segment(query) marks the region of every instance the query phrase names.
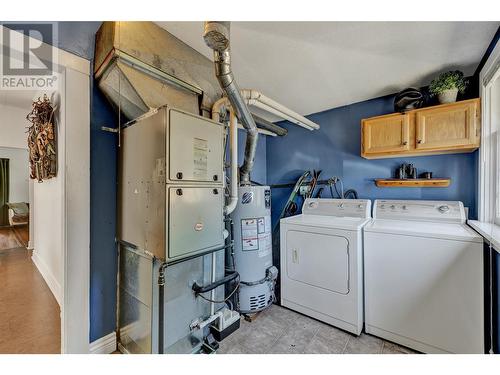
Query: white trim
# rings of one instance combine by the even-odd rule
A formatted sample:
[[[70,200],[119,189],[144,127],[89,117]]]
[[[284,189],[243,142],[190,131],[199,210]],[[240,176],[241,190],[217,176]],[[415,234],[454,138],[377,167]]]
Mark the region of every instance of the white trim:
[[[58,303],[61,308],[61,286],[49,268],[42,259],[38,257],[36,250],[32,253],[32,260],[35,265],[45,281]]]
[[[479,178],[478,201],[478,215],[479,221],[485,222],[489,222],[493,220],[495,199],[494,184],[494,173],[489,166],[491,155],[492,145],[491,132],[492,128],[490,114],[489,85],[495,74],[494,70],[498,69],[498,65],[500,62],[500,43],[497,44],[485,64],[480,73],[479,78],[481,102],[481,143],[479,161]],[[490,81],[484,82],[487,77]]]
[[[64,225],[63,236],[63,275],[62,346],[62,353],[88,353],[89,347],[89,336],[90,316],[89,312],[90,284],[90,85],[89,76],[66,67],[65,72],[65,109],[64,113],[65,131],[65,162],[63,186],[63,221]]]
[[[110,354],[116,351],[117,347],[116,332],[113,332],[105,336],[92,342],[89,346],[89,350],[90,354]]]
[[[471,220],[467,223],[490,243],[494,250],[500,253],[500,226],[495,224],[482,222],[478,221]]]

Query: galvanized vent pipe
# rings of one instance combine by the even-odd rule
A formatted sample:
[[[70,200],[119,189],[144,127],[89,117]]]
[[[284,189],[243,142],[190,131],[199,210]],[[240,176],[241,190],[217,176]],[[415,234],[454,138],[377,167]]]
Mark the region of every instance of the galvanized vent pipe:
[[[214,59],[216,75],[221,87],[227,96],[237,117],[247,132],[244,161],[240,169],[240,184],[245,185],[250,185],[250,173],[253,167],[257,144],[258,136],[258,131],[254,119],[241,95],[233,74],[230,61],[230,22],[220,21],[205,21],[204,38],[205,42],[210,48],[214,50]]]

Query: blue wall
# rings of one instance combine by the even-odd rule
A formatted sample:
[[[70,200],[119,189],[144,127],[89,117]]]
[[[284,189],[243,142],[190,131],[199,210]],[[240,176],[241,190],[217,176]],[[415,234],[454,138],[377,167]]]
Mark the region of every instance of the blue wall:
[[[114,331],[116,324],[116,283],[117,259],[115,243],[116,223],[117,140],[115,135],[100,130],[103,125],[113,127],[118,123],[117,117],[105,98],[95,84],[92,76],[91,83],[90,154],[90,232],[90,338],[91,342]],[[95,39],[95,34],[102,22],[58,22],[59,48],[63,49],[87,59],[93,63]]]
[[[267,138],[267,184],[273,184],[294,182],[304,170],[322,169],[322,178],[326,179],[332,176],[337,176],[343,179],[345,189],[354,188],[358,193],[360,198],[376,199],[381,198],[404,199],[459,200],[470,208],[470,217],[476,217],[477,153],[459,154],[372,160],[367,160],[360,157],[360,119],[393,112],[393,96],[386,96],[330,110],[308,116],[313,121],[321,125],[320,130],[311,132],[288,123],[281,124],[289,130],[288,136],[280,138]],[[450,177],[452,182],[449,188],[376,188],[373,179],[392,177],[396,168],[403,163],[414,163],[419,171],[432,171],[435,177]],[[291,189],[273,189],[273,218],[276,219]],[[325,190],[322,196],[329,197],[330,193]]]

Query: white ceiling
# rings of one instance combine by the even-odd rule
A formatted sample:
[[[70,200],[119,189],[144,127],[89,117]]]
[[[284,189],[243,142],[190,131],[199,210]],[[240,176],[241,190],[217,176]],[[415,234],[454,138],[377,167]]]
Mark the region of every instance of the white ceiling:
[[[499,26],[500,22],[231,22],[231,42],[233,70],[240,87],[256,89],[296,111],[302,114],[309,114],[393,93],[409,86],[421,87],[428,84],[436,74],[449,69],[460,69],[467,75],[472,75]],[[212,60],[212,52],[205,46],[202,36],[203,22],[156,22],[162,27]]]

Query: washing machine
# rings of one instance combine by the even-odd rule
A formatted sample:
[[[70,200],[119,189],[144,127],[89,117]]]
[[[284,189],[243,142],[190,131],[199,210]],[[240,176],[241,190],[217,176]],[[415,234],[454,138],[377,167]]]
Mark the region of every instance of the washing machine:
[[[281,305],[329,324],[359,335],[363,326],[363,251],[362,228],[370,220],[371,204],[369,200],[322,199],[306,199],[302,208],[302,214],[280,220]]]
[[[366,332],[426,353],[484,353],[483,242],[482,238],[466,225],[465,209],[461,201],[412,201],[376,200],[374,204],[373,221],[364,228],[365,324]]]

